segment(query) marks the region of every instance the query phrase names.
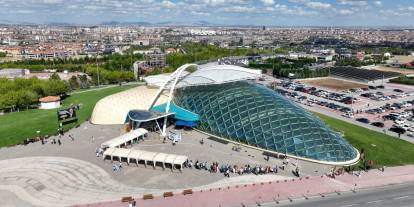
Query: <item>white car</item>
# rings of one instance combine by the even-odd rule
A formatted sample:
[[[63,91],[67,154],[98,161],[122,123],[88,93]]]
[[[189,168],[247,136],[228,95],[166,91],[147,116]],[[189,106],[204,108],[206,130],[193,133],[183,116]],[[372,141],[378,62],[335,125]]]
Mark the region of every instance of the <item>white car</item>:
[[[410,103],[405,103],[404,102],[403,107],[411,107],[413,105]]]
[[[400,117],[405,118],[409,117],[409,114],[406,112],[404,111],[399,113]]]
[[[353,118],[354,117],[353,113],[345,113],[341,116],[343,116],[347,118]]]
[[[391,97],[387,96],[382,97],[386,100],[391,100]]]
[[[406,121],[402,119],[398,119],[394,121],[397,125],[403,125],[405,122]]]

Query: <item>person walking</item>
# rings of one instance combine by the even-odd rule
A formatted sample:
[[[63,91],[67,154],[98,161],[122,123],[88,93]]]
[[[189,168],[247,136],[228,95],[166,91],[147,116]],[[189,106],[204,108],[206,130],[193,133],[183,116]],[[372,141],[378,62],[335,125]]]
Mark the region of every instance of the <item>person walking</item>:
[[[58,140],[58,144],[60,147],[61,143],[61,140],[59,138]]]

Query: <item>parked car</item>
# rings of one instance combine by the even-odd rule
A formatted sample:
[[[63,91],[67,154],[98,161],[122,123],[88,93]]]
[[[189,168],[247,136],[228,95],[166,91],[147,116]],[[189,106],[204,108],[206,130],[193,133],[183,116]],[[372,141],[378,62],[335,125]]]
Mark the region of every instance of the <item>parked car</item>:
[[[370,123],[369,119],[365,118],[357,118],[356,121],[367,124]]]
[[[405,92],[404,91],[400,89],[394,89],[393,91],[401,93]]]
[[[406,133],[406,130],[402,128],[398,127],[393,127],[389,129],[389,130],[399,134],[403,134]]]
[[[394,121],[396,124],[400,125],[405,123],[405,120],[401,119],[398,119]]]
[[[371,123],[371,125],[382,128],[383,126],[384,128],[384,123],[380,122],[375,122]]]
[[[347,118],[353,118],[354,117],[353,113],[347,112],[349,113],[345,113],[341,116],[343,116]]]
[[[398,119],[396,116],[388,115],[384,115],[382,118],[385,120],[390,120],[394,121]]]

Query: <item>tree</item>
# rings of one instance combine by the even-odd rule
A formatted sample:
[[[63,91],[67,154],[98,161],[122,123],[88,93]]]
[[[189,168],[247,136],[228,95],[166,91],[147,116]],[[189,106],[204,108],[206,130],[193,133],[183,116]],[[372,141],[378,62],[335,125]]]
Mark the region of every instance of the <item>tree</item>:
[[[66,94],[69,90],[69,87],[67,83],[63,81],[57,80],[52,80],[45,82],[45,83],[43,87],[44,95],[46,96],[53,95],[53,96]]]
[[[61,80],[58,74],[56,73],[54,73],[50,76],[49,80]]]
[[[71,89],[73,90],[79,88],[80,84],[79,85],[78,79],[74,74],[69,80],[69,82],[68,80]]]
[[[89,88],[88,79],[87,80],[87,75],[80,75],[79,78],[80,84],[80,88],[85,89],[85,88]]]

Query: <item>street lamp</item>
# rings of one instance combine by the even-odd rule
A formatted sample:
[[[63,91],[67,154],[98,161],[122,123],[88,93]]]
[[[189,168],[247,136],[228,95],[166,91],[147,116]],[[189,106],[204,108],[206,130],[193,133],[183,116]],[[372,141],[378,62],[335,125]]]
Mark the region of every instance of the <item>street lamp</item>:
[[[100,86],[100,84],[99,71],[97,58],[98,58],[99,53],[97,50],[96,61],[96,65],[97,77],[98,89]]]

